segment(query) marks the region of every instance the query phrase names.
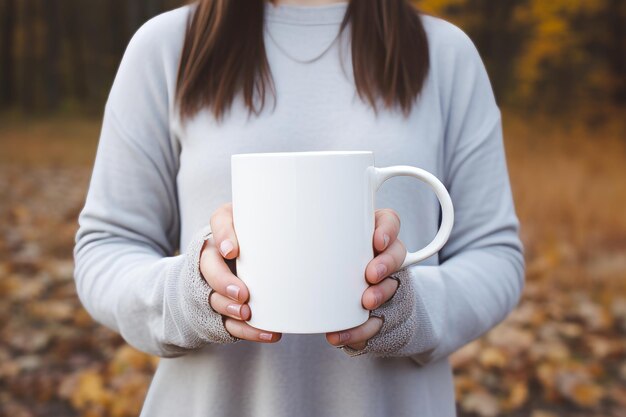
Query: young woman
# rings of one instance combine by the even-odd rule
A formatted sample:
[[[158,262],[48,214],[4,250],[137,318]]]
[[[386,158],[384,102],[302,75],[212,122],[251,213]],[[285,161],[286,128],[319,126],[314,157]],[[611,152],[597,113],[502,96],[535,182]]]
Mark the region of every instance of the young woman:
[[[75,249],[77,290],[85,307],[95,319],[116,331],[135,348],[162,357],[145,401],[142,416],[455,416],[452,374],[446,357],[500,322],[517,303],[523,286],[524,263],[503,148],[501,118],[484,66],[474,45],[462,31],[444,20],[419,14],[408,0],[353,0],[345,3],[326,0],[202,0],[151,19],[135,34],[126,51],[107,102],[98,151],[86,203],[80,217]],[[323,335],[276,334],[249,326],[246,322],[254,313],[246,303],[251,295],[232,265],[239,252],[230,202],[230,156],[236,153],[318,150],[373,150],[379,166],[406,164],[421,167],[440,178],[451,194],[456,213],[453,234],[438,255],[420,264],[398,270],[406,247],[415,250],[430,242],[439,225],[439,206],[435,195],[404,177],[385,184],[377,196],[376,228],[372,244],[376,255],[363,274],[369,285],[361,300],[372,316],[363,326]]]

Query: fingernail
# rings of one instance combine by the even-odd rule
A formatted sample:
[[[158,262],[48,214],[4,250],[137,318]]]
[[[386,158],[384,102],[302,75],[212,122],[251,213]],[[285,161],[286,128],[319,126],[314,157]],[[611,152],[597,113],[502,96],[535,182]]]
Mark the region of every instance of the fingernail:
[[[387,246],[390,240],[390,238],[388,234],[384,234],[384,238],[383,236],[384,242],[384,248],[383,248],[384,250]]]
[[[387,272],[387,268],[385,264],[378,264],[376,267],[377,274],[379,279],[383,277]]]
[[[344,342],[349,340],[351,335],[350,334],[349,332],[343,332],[339,334],[340,339],[340,343],[343,342]]]
[[[382,300],[382,294],[377,292],[375,294],[376,306],[379,306],[381,304]]]
[[[227,311],[231,314],[241,317],[241,305],[239,305],[231,304],[227,306]]]
[[[270,341],[272,338],[272,334],[268,333],[260,333],[259,338],[263,340]]]
[[[225,240],[220,243],[220,251],[221,253],[224,257],[228,255],[234,248],[234,246],[232,242],[228,239]]]
[[[236,285],[232,284],[230,285],[228,285],[226,289],[228,296],[238,301],[238,297],[240,290]]]

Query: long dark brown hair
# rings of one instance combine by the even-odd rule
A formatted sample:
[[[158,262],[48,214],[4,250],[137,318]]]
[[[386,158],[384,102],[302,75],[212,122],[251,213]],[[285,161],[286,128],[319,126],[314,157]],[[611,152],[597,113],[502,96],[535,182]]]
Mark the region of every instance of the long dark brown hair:
[[[268,90],[275,94],[274,87],[265,49],[263,33],[265,0],[198,0],[195,11],[189,20],[178,73],[176,97],[182,119],[192,116],[204,107],[208,107],[219,120],[230,107],[236,95],[241,92],[246,106],[251,113],[258,114],[264,107]],[[351,23],[352,60],[355,83],[358,95],[375,109],[377,100],[382,99],[384,106],[389,108],[398,105],[407,115],[421,91],[429,69],[429,55],[427,37],[418,11],[409,0],[350,0],[347,10],[340,28],[341,32]]]

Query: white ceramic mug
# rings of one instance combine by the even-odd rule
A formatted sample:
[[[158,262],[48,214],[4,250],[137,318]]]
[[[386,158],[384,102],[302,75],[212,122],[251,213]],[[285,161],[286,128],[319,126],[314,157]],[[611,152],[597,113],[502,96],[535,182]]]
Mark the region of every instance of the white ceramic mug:
[[[233,155],[231,159],[233,215],[234,227],[240,247],[240,254],[236,261],[237,276],[247,285],[250,293],[249,304],[252,314],[248,322],[251,326],[268,331],[287,333],[324,333],[351,328],[364,323],[369,317],[369,311],[362,306],[362,295],[369,285],[365,278],[366,265],[374,258],[373,237],[375,222],[375,193],[382,183],[393,176],[412,176],[430,185],[436,194],[442,207],[442,223],[432,243],[417,252],[408,252],[402,267],[416,263],[436,253],[446,242],[452,229],[454,213],[450,196],[441,182],[433,175],[421,169],[409,166],[375,167],[373,151],[318,151],[307,152],[254,153]]]

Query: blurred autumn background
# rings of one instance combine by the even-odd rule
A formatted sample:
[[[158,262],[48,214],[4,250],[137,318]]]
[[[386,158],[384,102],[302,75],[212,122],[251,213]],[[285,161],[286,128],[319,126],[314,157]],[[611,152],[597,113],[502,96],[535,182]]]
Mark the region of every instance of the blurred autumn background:
[[[485,61],[503,113],[507,156],[526,249],[528,277],[523,299],[518,309],[501,325],[455,354],[453,359],[460,416],[585,416],[626,417],[626,0],[422,0],[421,8],[458,24],[472,37]],[[74,290],[72,252],[77,215],[82,207],[99,133],[103,105],[129,37],[147,18],[183,3],[171,0],[0,0],[0,415],[13,417],[40,416],[137,416],[157,361],[125,345],[119,336],[92,321],[80,305]]]

